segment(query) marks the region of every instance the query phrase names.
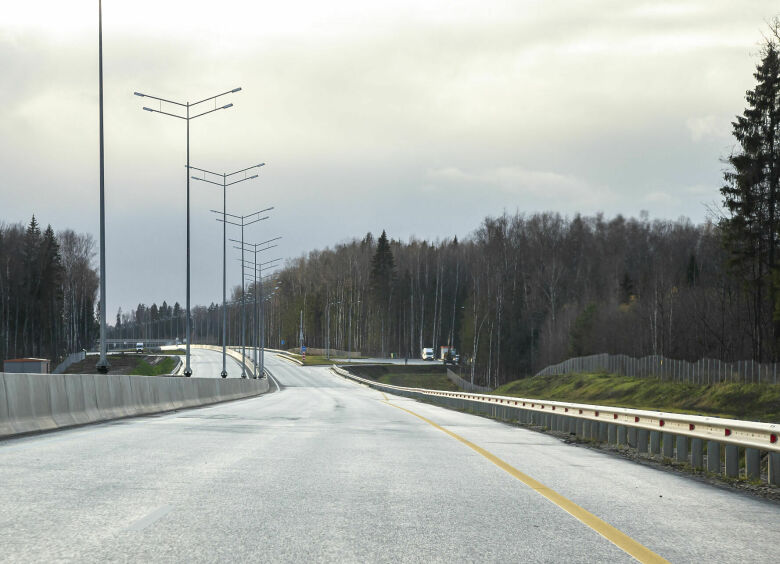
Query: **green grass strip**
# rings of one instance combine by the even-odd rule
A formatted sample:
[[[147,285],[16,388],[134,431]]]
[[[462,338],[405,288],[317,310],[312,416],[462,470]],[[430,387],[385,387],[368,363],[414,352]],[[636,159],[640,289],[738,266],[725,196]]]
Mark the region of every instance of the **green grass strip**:
[[[780,422],[780,386],[771,384],[722,383],[707,385],[696,385],[664,381],[652,378],[637,378],[605,373],[536,376],[504,384],[493,392],[498,395],[602,405],[734,418],[770,422]]]

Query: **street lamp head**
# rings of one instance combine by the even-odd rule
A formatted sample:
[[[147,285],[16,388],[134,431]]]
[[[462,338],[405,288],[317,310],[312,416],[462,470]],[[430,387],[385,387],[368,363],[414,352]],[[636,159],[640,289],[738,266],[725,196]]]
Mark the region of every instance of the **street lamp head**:
[[[265,163],[261,163],[255,166],[260,167],[261,167],[265,165]]]
[[[243,88],[239,87],[237,88],[236,88],[232,90],[231,89],[231,93],[235,93],[241,91],[242,89]]]
[[[140,93],[138,92],[134,92],[134,95],[141,97],[145,97],[145,94]]]
[[[155,110],[151,108],[145,107],[143,107],[143,110],[150,111],[150,112],[154,112]]]
[[[222,109],[227,109],[233,106],[233,105],[234,104],[230,103],[226,105],[221,108]]]

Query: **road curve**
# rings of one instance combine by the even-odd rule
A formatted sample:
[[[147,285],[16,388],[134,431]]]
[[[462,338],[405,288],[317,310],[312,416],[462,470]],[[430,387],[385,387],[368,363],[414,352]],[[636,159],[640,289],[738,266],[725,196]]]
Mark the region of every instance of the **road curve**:
[[[301,367],[269,354],[266,363],[281,391],[256,398],[160,416],[133,419],[0,442],[0,542],[3,561],[100,561],[111,560],[181,562],[236,561],[442,562],[465,561],[508,561],[631,562],[633,557],[491,460],[487,452],[611,525],[648,551],[673,562],[774,562],[780,523],[780,506],[585,448],[573,447],[547,435],[377,392],[334,375],[325,367]],[[442,429],[484,450],[479,453]]]
[[[222,367],[222,352],[208,349],[195,348],[191,348],[190,362],[193,372],[192,377],[209,378],[214,378],[221,377]],[[229,378],[241,378],[241,363],[236,359],[228,354],[225,360],[226,371]],[[185,358],[182,358],[183,363]]]

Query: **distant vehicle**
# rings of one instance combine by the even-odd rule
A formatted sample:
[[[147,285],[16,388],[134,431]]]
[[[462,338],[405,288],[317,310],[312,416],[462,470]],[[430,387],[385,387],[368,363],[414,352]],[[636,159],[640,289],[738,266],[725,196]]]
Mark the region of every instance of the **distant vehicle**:
[[[137,353],[141,353],[144,352],[144,343],[142,342],[137,342],[136,345],[136,351]]]
[[[423,360],[429,360],[433,361],[434,359],[434,353],[433,348],[423,348],[421,354],[422,361]]]
[[[447,346],[440,346],[440,360],[446,362],[450,361],[457,364],[459,361],[459,356],[455,347]]]

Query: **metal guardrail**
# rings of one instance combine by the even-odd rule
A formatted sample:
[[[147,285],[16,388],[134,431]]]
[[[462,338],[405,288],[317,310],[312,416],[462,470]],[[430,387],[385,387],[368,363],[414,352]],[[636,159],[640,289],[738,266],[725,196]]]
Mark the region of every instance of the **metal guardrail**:
[[[276,354],[282,358],[302,366],[305,364],[298,358],[298,355],[289,352],[284,350],[276,349],[272,349],[266,348],[263,350]]]
[[[492,391],[492,388],[485,386],[480,386],[472,383],[462,378],[448,367],[446,369],[447,377],[462,390],[467,392],[488,393]]]
[[[421,399],[459,409],[471,409],[479,413],[577,435],[582,438],[631,446],[643,453],[658,454],[684,462],[689,462],[693,468],[704,468],[704,456],[702,450],[706,440],[708,472],[719,473],[723,470],[728,477],[739,477],[740,449],[744,449],[746,478],[756,479],[760,477],[762,451],[768,454],[767,480],[771,484],[780,485],[780,424],[765,423],[663,412],[532,399],[464,392],[453,392],[403,387],[380,383],[357,376],[335,365],[331,368],[338,374],[371,387],[399,395]],[[725,471],[721,464],[721,445],[725,446]]]
[[[84,360],[86,357],[86,351],[81,351],[69,354],[52,372],[54,374],[61,374],[65,372],[71,365],[77,362]]]

